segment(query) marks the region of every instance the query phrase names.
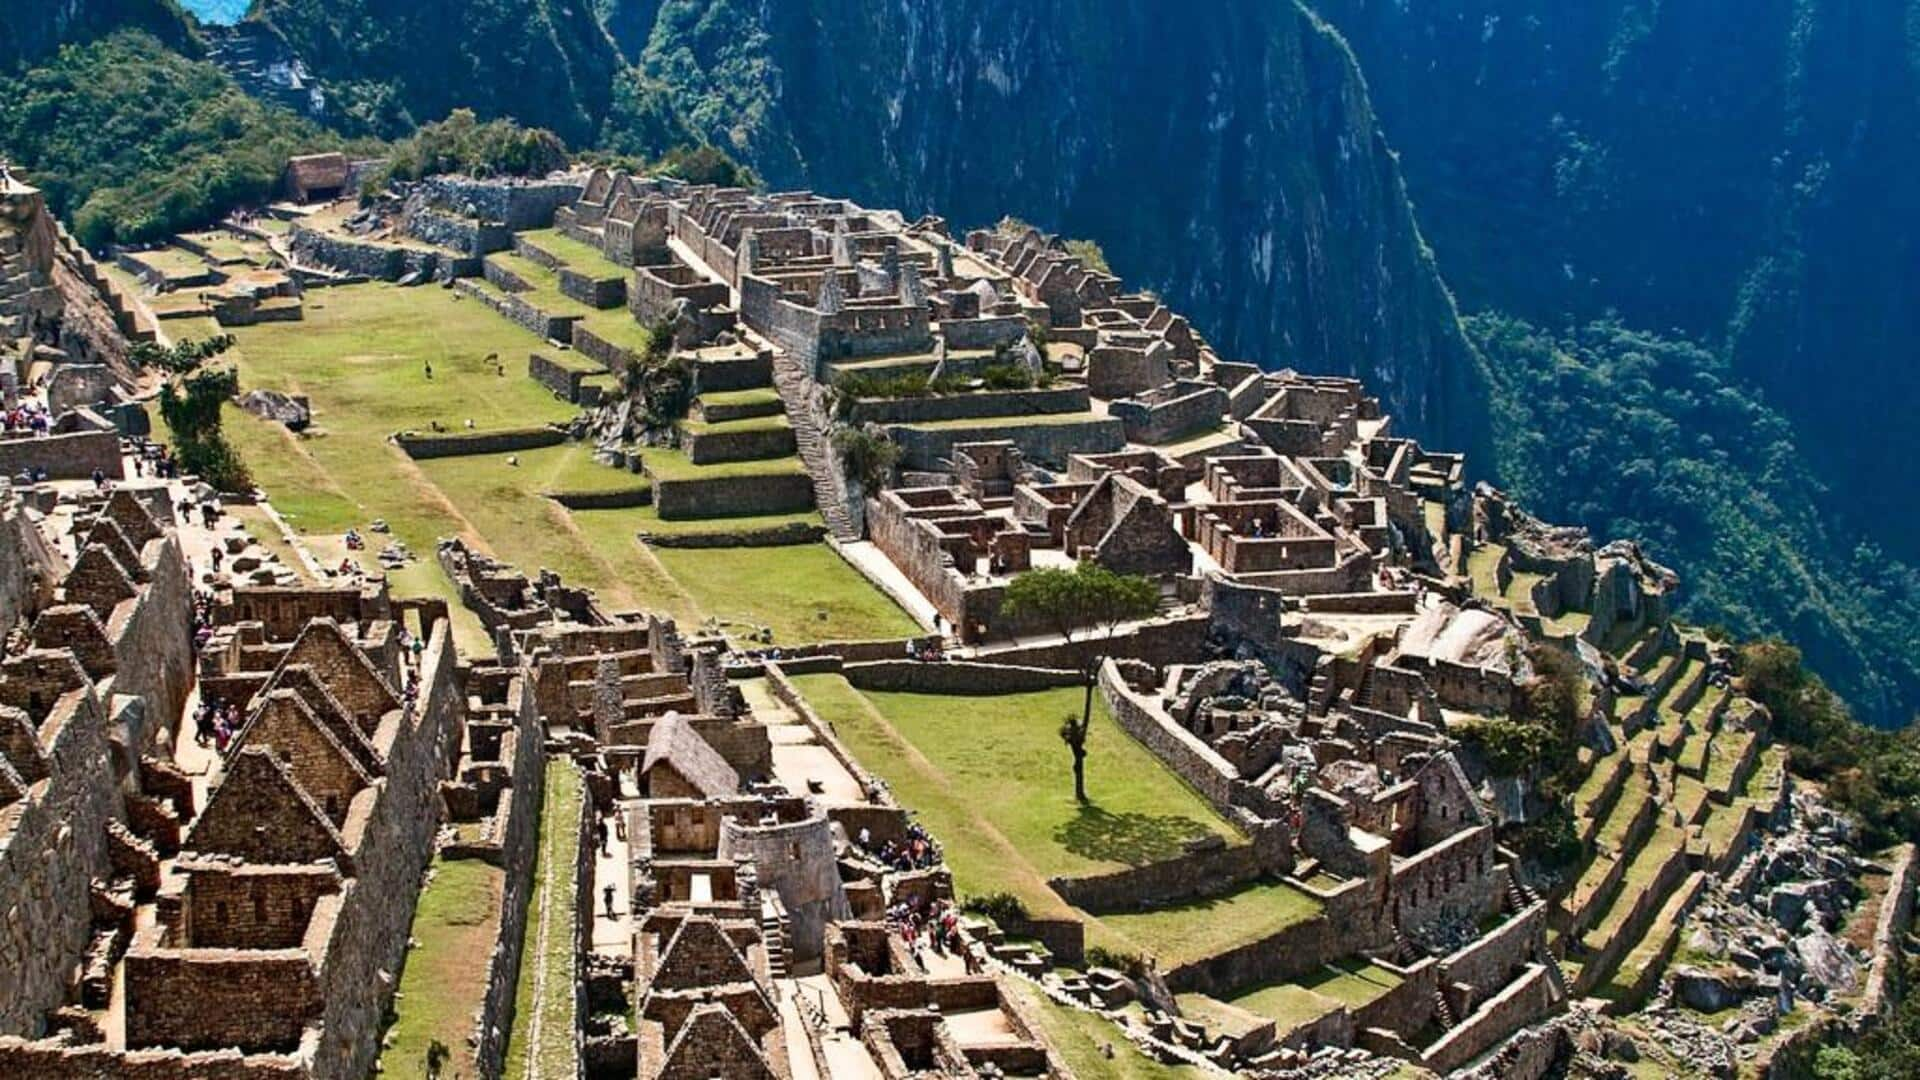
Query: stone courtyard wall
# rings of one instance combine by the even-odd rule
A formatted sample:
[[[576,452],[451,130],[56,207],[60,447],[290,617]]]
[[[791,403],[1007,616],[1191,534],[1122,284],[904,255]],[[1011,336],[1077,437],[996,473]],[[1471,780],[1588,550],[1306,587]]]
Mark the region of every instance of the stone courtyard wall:
[[[19,475],[24,469],[44,468],[52,480],[89,479],[96,468],[112,479],[123,479],[124,463],[120,453],[119,435],[114,431],[90,431],[41,437],[0,438],[0,475],[10,479]]]
[[[414,460],[517,452],[558,445],[566,441],[565,431],[553,425],[517,429],[464,433],[422,434],[410,431],[396,436],[395,441],[406,454]]]
[[[693,480],[665,480],[655,477],[653,482],[654,500],[662,518],[668,520],[788,513],[811,509],[814,504],[814,491],[809,477],[803,473],[712,477]]]
[[[64,1002],[69,975],[89,943],[91,917],[89,890],[91,880],[112,878],[106,834],[107,823],[122,816],[116,788],[102,781],[101,770],[109,759],[108,728],[103,710],[89,688],[63,696],[40,729],[51,774],[25,801],[0,856],[0,973],[0,1033],[36,1037],[43,1033],[42,1015]]]
[[[545,764],[542,743],[543,728],[530,687],[524,687],[521,711],[515,719],[512,784],[502,795],[503,805],[510,799],[512,811],[501,849],[504,878],[498,935],[487,968],[487,988],[476,1026],[475,1062],[480,1076],[499,1076],[515,1012],[515,998],[523,956],[522,945],[530,903],[539,826],[545,791]]]
[[[1077,670],[1019,666],[996,663],[957,661],[926,662],[901,659],[845,664],[842,670],[849,683],[862,690],[977,696],[1030,692],[1054,688],[1083,686],[1085,680]]]

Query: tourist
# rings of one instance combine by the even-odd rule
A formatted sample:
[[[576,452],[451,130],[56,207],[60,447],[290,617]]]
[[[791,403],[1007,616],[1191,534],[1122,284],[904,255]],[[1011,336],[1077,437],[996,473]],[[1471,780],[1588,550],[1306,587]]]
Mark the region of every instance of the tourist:
[[[615,886],[607,883],[603,890],[603,894],[606,916],[610,919],[617,918],[614,906]]]
[[[92,482],[96,490],[104,490],[107,486],[107,479],[103,470],[96,466],[92,471],[91,476]]]
[[[596,820],[595,826],[600,854],[604,856],[610,855],[608,826],[604,817]]]

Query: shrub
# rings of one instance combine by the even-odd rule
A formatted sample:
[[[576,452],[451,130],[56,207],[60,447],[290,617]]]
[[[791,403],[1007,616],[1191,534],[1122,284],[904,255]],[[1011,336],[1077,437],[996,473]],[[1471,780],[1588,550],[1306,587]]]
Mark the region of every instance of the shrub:
[[[961,910],[990,919],[1005,929],[1005,924],[1023,922],[1029,918],[1029,910],[1020,898],[1008,892],[995,892],[965,898],[961,905]]]
[[[884,436],[853,427],[842,427],[832,437],[832,446],[842,459],[845,474],[856,481],[867,491],[877,491],[885,485],[901,456],[901,448]]]
[[[1142,978],[1147,970],[1147,961],[1141,954],[1121,951],[1096,945],[1085,949],[1085,958],[1088,966],[1117,970],[1129,978],[1136,979]]]

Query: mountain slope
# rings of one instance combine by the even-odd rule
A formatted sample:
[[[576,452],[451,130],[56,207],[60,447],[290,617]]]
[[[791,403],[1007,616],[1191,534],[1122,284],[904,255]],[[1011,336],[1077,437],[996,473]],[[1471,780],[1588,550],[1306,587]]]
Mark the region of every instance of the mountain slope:
[[[1614,309],[1630,325],[1687,334],[1722,347],[1739,375],[1757,384],[1804,432],[1800,442],[1857,522],[1875,524],[1877,540],[1908,558],[1920,555],[1920,506],[1907,464],[1920,452],[1920,429],[1907,420],[1920,398],[1910,359],[1920,350],[1920,306],[1911,302],[1920,263],[1920,190],[1908,181],[1920,158],[1920,4],[1839,0],[1705,0],[1684,4],[1626,0],[1449,0],[1445,3],[1314,0],[1351,41],[1447,276],[1470,311],[1497,307],[1543,322],[1592,318]]]
[[[250,17],[271,26],[320,79],[339,108],[360,127],[390,137],[445,116],[456,107],[472,108],[484,118],[510,115],[525,124],[550,128],[574,146],[590,146],[608,109],[614,77],[622,61],[588,3],[556,0],[260,0]]]
[[[1394,157],[1379,133],[1353,60],[1339,38],[1295,4],[1243,5],[1204,18],[1168,19],[1163,5],[1140,0],[1021,5],[959,0],[935,6],[805,0],[770,2],[665,0],[641,60],[699,131],[741,157],[775,186],[809,186],[976,226],[1010,213],[1063,233],[1097,238],[1123,277],[1161,292],[1231,357],[1364,376],[1409,431],[1438,444],[1480,449],[1487,433],[1484,376],[1415,225]]]
[[[190,37],[183,16],[172,0],[30,0],[0,6],[0,75],[53,53],[62,44],[86,41],[120,28],[143,29],[175,48],[190,47]]]

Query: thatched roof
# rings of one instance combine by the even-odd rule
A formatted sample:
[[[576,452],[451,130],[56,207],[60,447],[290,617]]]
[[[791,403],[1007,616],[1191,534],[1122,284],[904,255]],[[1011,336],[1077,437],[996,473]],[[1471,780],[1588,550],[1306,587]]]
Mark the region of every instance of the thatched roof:
[[[641,771],[643,776],[652,772],[656,765],[666,762],[683,779],[708,799],[735,795],[739,789],[739,775],[693,727],[689,720],[677,713],[670,713],[651,727]]]

